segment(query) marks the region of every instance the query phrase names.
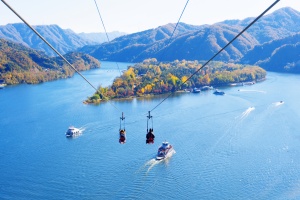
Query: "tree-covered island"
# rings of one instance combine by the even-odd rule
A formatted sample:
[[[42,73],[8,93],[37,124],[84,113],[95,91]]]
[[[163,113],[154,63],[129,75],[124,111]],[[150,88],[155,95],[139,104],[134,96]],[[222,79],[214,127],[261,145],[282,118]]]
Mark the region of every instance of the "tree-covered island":
[[[233,83],[250,82],[254,82],[264,80],[266,75],[266,71],[258,66],[243,65],[230,63],[216,62],[212,62],[207,66],[206,66],[190,79],[186,81],[190,75],[191,75],[202,66],[202,63],[195,61],[188,61],[184,60],[180,61],[176,60],[172,62],[158,62],[155,58],[145,60],[141,63],[138,63],[133,66],[129,66],[127,70],[119,77],[115,78],[111,86],[107,87],[99,87],[98,91],[92,96],[87,99],[84,103],[100,103],[101,100],[128,98],[162,94],[176,91],[189,90],[194,87],[211,86],[217,87],[218,86],[225,86]]]

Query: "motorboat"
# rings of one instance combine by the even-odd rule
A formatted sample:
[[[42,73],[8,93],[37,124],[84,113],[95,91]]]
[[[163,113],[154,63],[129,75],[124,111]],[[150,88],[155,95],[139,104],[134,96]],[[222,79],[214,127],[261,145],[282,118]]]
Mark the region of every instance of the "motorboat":
[[[3,89],[6,85],[7,84],[3,81],[5,80],[0,80],[0,89]]]
[[[217,89],[216,89],[213,94],[218,95],[224,95],[226,93],[222,91],[221,91]]]
[[[170,155],[172,150],[173,150],[172,144],[171,146],[168,142],[165,142],[167,141],[163,142],[161,146],[159,148],[157,153],[156,160],[160,160],[164,159]]]
[[[75,126],[70,126],[66,133],[66,137],[75,137],[81,134],[83,132],[79,129],[74,127]]]
[[[193,88],[192,92],[195,93],[200,93],[202,91],[200,89],[195,87],[196,88]]]

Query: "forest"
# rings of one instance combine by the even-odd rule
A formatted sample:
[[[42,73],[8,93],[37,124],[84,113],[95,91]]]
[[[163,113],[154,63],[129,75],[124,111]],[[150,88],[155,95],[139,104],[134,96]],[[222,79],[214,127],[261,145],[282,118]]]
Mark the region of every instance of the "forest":
[[[101,100],[117,99],[124,98],[140,97],[150,95],[156,95],[185,90],[189,90],[195,87],[199,88],[203,86],[225,86],[232,83],[236,83],[265,80],[266,71],[258,66],[254,66],[237,64],[220,62],[212,62],[189,79],[188,78],[200,68],[201,68],[204,63],[197,61],[176,60],[172,62],[159,62],[154,58],[152,58],[128,67],[128,69],[119,77],[115,78],[111,86],[107,87],[99,87],[98,91],[92,96],[87,99],[84,103],[100,103]]]
[[[12,42],[4,39],[0,39],[0,80],[4,81],[6,84],[11,85],[23,83],[31,84],[35,84],[48,81],[64,78],[70,77],[74,75],[75,71],[68,66],[60,57],[50,57],[44,54],[43,52],[34,50],[26,47],[23,45]],[[79,71],[91,69],[100,67],[100,62],[94,58],[86,54],[80,53],[71,52],[63,56]]]

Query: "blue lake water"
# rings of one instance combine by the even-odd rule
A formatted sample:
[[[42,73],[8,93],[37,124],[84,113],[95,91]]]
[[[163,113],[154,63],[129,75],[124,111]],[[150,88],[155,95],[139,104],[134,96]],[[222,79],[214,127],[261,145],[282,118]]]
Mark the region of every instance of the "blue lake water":
[[[154,126],[155,144],[146,146],[145,140],[147,121],[147,112],[153,108],[161,101],[163,97],[108,102],[96,106],[82,104],[83,100],[95,92],[80,76],[76,75],[72,78],[35,85],[23,85],[8,87],[0,91],[0,199],[180,199],[300,199],[300,90],[300,75],[269,73],[266,81],[250,86],[220,88],[227,94],[223,96],[216,96],[209,91],[198,94],[187,93],[170,97],[152,112]],[[115,63],[102,62],[102,68],[82,73],[96,86],[108,86],[119,73]],[[158,148],[165,139],[173,145],[176,152],[171,158],[160,162],[153,161]],[[121,112],[125,113],[126,121],[127,143],[123,145],[118,144],[118,134]],[[73,139],[67,139],[64,134],[70,125],[84,129],[83,135]],[[127,63],[118,63],[120,69],[126,69]]]

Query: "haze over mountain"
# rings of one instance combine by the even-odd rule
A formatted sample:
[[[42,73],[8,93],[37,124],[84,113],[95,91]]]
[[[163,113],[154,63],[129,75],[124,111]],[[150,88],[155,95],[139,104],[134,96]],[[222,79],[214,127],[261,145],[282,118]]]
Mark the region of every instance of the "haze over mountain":
[[[102,43],[107,42],[107,38],[106,33],[79,33],[78,35],[82,38],[93,43],[97,43],[98,44]],[[121,36],[126,35],[126,33],[117,31],[112,31],[114,32],[109,32],[107,33],[110,41],[116,38]]]
[[[257,41],[261,44],[274,40],[283,38],[294,34],[300,31],[300,12],[288,7],[286,7],[275,11],[272,13],[263,17],[248,29],[247,32],[251,35],[256,38]],[[241,28],[245,27],[251,23],[254,19],[253,17],[242,20],[227,20],[219,23],[226,24],[232,26],[237,26]]]
[[[83,33],[77,34],[69,29],[63,29],[56,25],[40,25],[38,26],[33,26],[48,42],[62,54],[72,51],[76,50],[77,48],[82,47],[86,45],[97,44],[107,41],[105,33]],[[28,47],[38,50],[44,51],[47,55],[52,56],[56,56],[55,52],[50,48],[30,29],[23,23],[19,23],[15,24],[9,24],[4,26],[0,26],[0,38],[8,39],[14,42],[20,43]],[[125,34],[120,32],[113,32],[108,34],[111,39],[112,39]]]

